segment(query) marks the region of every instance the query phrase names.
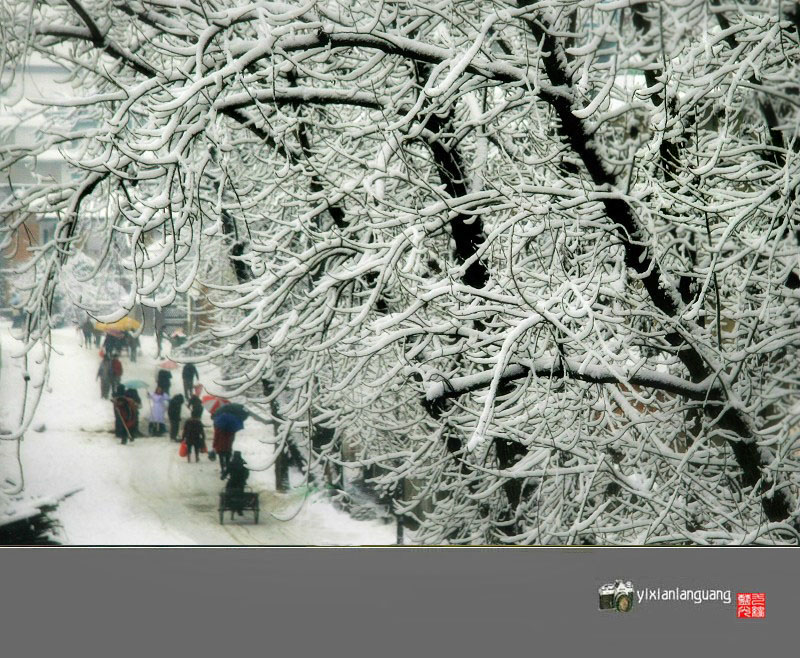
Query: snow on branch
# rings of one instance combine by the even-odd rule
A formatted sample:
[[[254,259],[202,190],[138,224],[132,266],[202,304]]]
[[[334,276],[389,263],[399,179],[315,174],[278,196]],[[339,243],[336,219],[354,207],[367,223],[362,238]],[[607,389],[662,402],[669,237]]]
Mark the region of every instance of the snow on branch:
[[[324,89],[309,87],[293,87],[280,89],[258,90],[251,92],[242,92],[224,97],[215,101],[214,106],[217,110],[228,109],[237,110],[259,103],[279,104],[294,103],[309,103],[323,105],[333,104],[359,106],[374,109],[380,109],[385,106],[369,94],[352,90]]]
[[[586,359],[575,357],[563,357],[557,356],[537,359],[530,363],[518,363],[507,366],[502,372],[499,380],[504,383],[535,376],[540,378],[561,379],[581,381],[590,383],[645,387],[685,397],[692,400],[705,401],[722,389],[715,384],[716,378],[710,377],[698,384],[664,372],[643,368],[627,371],[623,368],[611,369],[597,365],[586,365]],[[433,402],[442,399],[456,398],[469,392],[485,389],[491,382],[495,371],[493,369],[471,374],[427,383],[425,389],[426,401]]]

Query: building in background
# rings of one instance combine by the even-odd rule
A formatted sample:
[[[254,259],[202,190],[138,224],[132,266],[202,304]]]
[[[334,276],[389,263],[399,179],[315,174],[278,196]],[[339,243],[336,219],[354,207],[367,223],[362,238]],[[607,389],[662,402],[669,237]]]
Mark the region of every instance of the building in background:
[[[24,70],[17,69],[0,78],[0,161],[13,156],[15,147],[28,148],[46,139],[46,129],[54,126],[74,130],[87,127],[87,120],[66,109],[61,112],[51,107],[45,113],[45,106],[35,100],[75,95],[64,69],[46,60],[34,56]],[[9,317],[14,315],[13,305],[21,298],[14,291],[14,282],[38,249],[54,238],[58,219],[56,214],[22,217],[22,224],[9,244],[0,244],[0,314]],[[86,314],[73,308],[74,304],[101,303],[96,312],[111,312],[128,298],[132,283],[129,273],[120,268],[114,273],[105,272],[84,292],[75,292],[80,286],[69,277],[57,294],[57,309],[71,309],[56,321],[75,321]],[[0,181],[0,202],[19,192],[44,183],[67,183],[75,173],[68,165],[62,150],[64,146],[44,147],[36,157],[22,158],[11,167],[9,175]],[[176,331],[192,333],[195,327],[189,294],[180,294],[171,305],[159,312],[136,305],[131,314],[144,323],[144,332],[152,335],[157,325],[162,324],[166,338]],[[72,262],[73,274],[79,277],[91,272],[105,245],[99,237],[94,243],[91,239],[81,246],[81,254]],[[0,223],[18,222],[21,218],[0,215]]]
[[[0,159],[13,158],[15,147],[28,147],[43,139],[42,130],[52,119],[34,99],[71,94],[71,87],[64,82],[66,73],[63,69],[43,59],[34,58],[25,69],[8,72],[0,81]],[[55,215],[46,214],[42,217],[26,217],[14,240],[0,248],[0,310],[7,310],[13,294],[9,273],[2,270],[18,269],[31,258],[36,249],[54,237],[57,220]],[[11,166],[8,175],[0,181],[0,200],[5,200],[15,193],[47,181],[67,182],[70,174],[63,156],[58,147],[45,148],[34,158],[22,158]],[[0,220],[4,223],[19,221],[18,217],[2,216]]]

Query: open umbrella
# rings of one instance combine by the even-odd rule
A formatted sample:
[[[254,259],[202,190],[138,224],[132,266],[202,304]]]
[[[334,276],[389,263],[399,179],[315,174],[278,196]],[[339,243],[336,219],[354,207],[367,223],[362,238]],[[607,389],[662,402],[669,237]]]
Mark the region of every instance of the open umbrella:
[[[273,421],[260,415],[252,410],[245,408],[242,404],[236,403],[229,403],[221,405],[217,408],[215,413],[218,415],[228,413],[238,417],[243,421],[249,418],[251,418],[263,424],[269,425],[273,425]]]
[[[142,380],[134,379],[122,383],[124,387],[134,389],[147,388],[150,386],[146,382]]]
[[[213,423],[215,427],[227,432],[237,432],[244,427],[244,423],[242,419],[230,413],[216,413],[213,418]]]
[[[158,364],[158,368],[172,370],[178,368],[178,363],[168,359]]]
[[[99,322],[95,323],[95,328],[99,330],[108,331],[108,330],[127,331],[135,330],[141,328],[141,323],[129,316],[127,316],[113,323],[105,323]]]
[[[231,402],[224,398],[215,395],[207,394],[202,397],[201,400],[203,407],[213,415],[222,405],[228,404]]]
[[[218,407],[214,413],[218,415],[223,414],[230,414],[239,418],[243,421],[247,419],[250,414],[250,412],[244,408],[243,404],[235,403],[227,403]]]

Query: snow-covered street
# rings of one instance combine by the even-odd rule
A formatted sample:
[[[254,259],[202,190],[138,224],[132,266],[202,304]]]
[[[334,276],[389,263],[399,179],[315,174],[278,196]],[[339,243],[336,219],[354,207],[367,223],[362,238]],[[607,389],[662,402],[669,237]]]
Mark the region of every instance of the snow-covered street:
[[[260,494],[261,516],[256,526],[250,512],[231,521],[229,513],[220,526],[217,510],[218,493],[222,488],[218,465],[203,454],[198,464],[178,457],[178,445],[167,437],[144,437],[124,446],[113,436],[113,411],[110,401],[101,399],[95,375],[98,367],[98,349],[84,349],[75,331],[67,328],[55,331],[50,377],[30,430],[26,434],[20,448],[26,496],[45,497],[79,490],[59,504],[56,516],[62,526],[60,541],[74,545],[357,545],[394,543],[394,527],[378,521],[358,521],[333,507],[319,492],[307,493],[301,482],[288,494],[275,493],[273,469],[268,466],[273,450],[269,427],[250,420],[236,438],[235,449],[242,451],[251,471],[249,485]],[[21,359],[13,357],[20,345],[10,336],[8,323],[0,325],[3,355],[0,385],[0,423],[7,431],[18,424],[23,384]],[[154,339],[142,336],[143,353],[136,364],[123,355],[123,380],[136,379],[154,383],[156,368]],[[17,480],[16,442],[4,441],[0,448],[3,477]],[[148,401],[143,402],[140,429],[147,429]],[[210,374],[200,368],[200,380],[211,388]],[[181,389],[179,370],[173,378],[173,393]],[[207,437],[211,435],[209,415],[203,414]]]

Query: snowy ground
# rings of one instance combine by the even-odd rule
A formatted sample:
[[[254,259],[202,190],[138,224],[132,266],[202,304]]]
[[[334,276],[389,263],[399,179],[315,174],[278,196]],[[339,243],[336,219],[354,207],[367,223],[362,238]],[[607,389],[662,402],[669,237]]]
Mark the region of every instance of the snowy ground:
[[[21,460],[24,472],[26,496],[46,497],[76,489],[81,490],[60,503],[56,516],[63,527],[61,542],[77,545],[369,545],[394,543],[394,528],[379,521],[358,521],[336,509],[317,492],[306,496],[303,486],[287,494],[275,493],[273,468],[267,466],[272,454],[269,428],[250,420],[236,438],[235,449],[241,450],[251,470],[249,484],[260,493],[261,517],[258,525],[253,525],[251,512],[220,526],[217,511],[217,496],[222,487],[218,465],[202,455],[199,464],[177,457],[178,445],[167,438],[144,437],[124,447],[113,435],[113,412],[110,402],[101,399],[95,375],[99,361],[97,349],[83,349],[73,329],[56,330],[50,378],[34,420],[21,445]],[[7,322],[0,324],[3,365],[0,374],[0,427],[7,431],[18,423],[23,384],[21,359],[13,357],[20,347],[11,336]],[[154,382],[156,367],[154,339],[142,336],[143,353],[135,365],[123,356],[124,378]],[[8,488],[6,478],[17,479],[16,442],[3,441],[0,447],[0,484]],[[212,389],[211,374],[200,367],[200,380]],[[173,375],[172,393],[181,392],[180,371]],[[140,428],[145,431],[148,403],[144,401]],[[207,413],[203,421],[210,426]]]

